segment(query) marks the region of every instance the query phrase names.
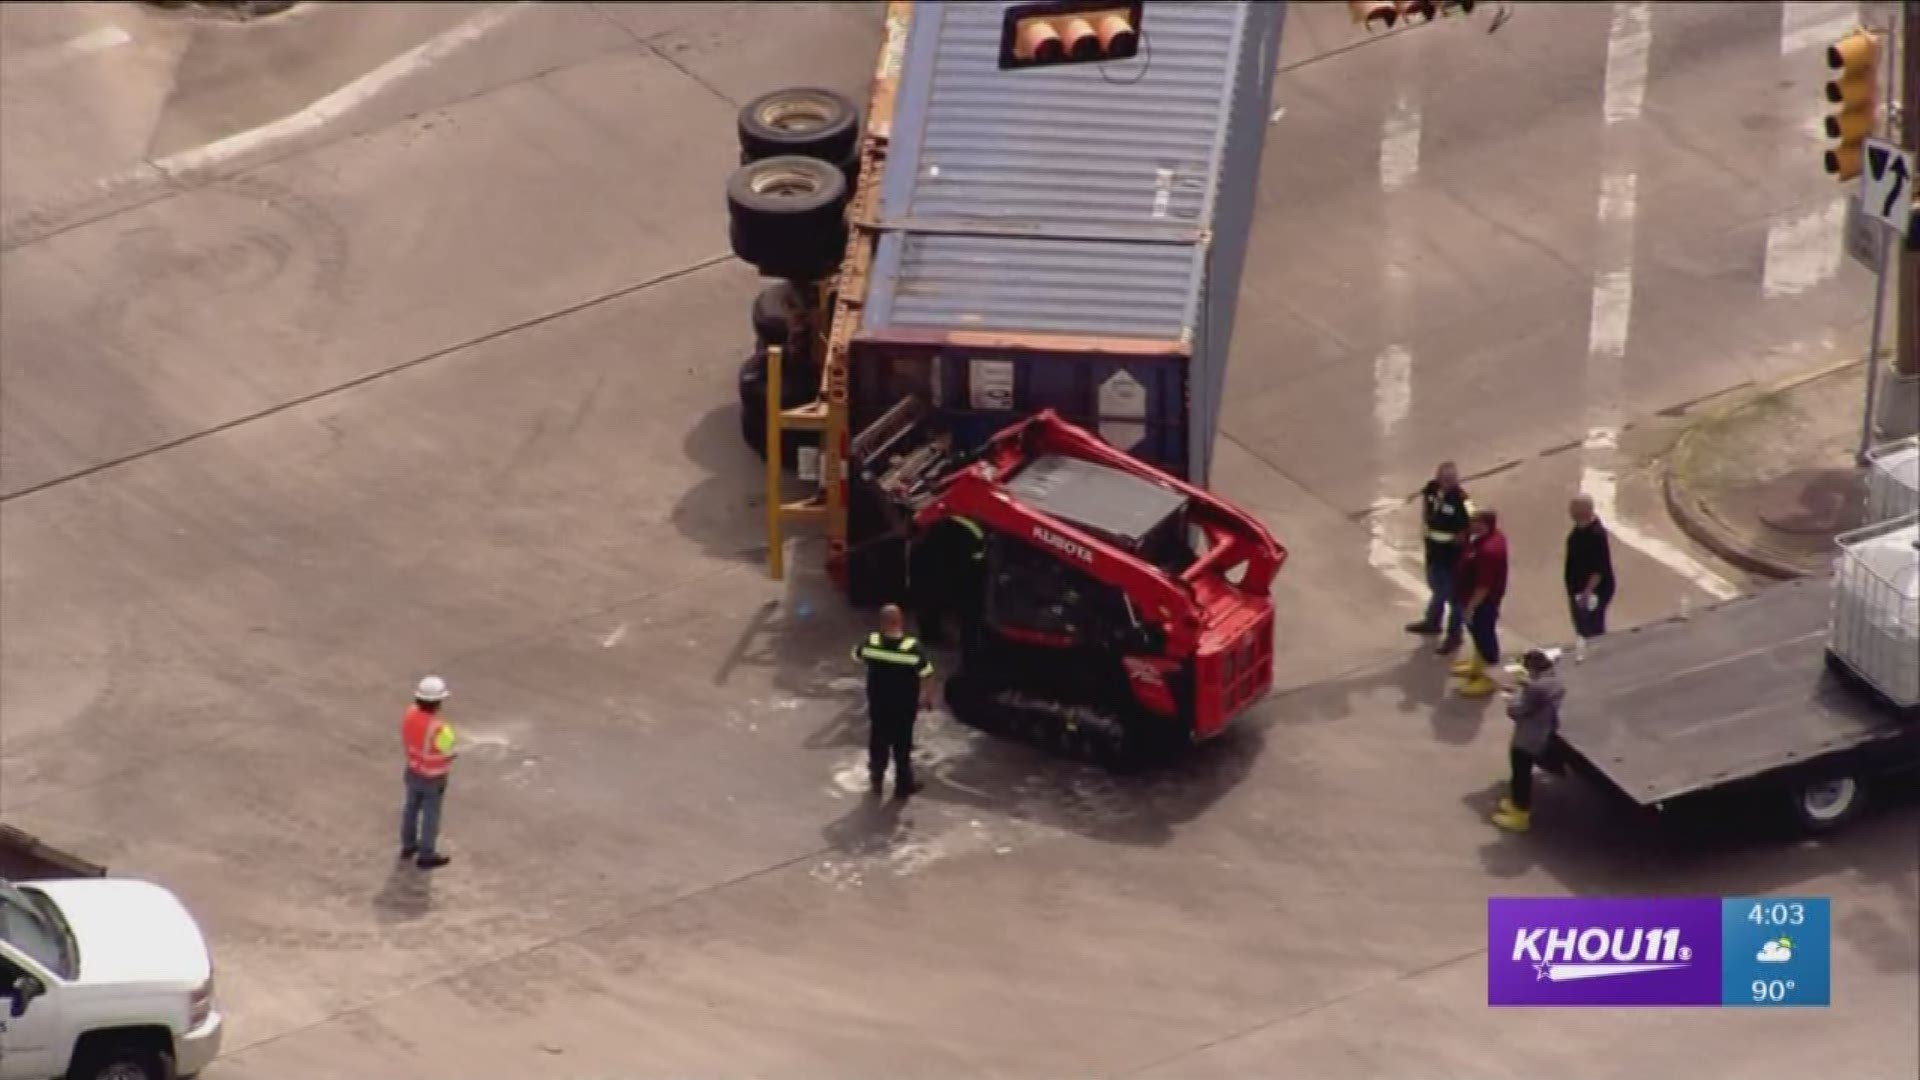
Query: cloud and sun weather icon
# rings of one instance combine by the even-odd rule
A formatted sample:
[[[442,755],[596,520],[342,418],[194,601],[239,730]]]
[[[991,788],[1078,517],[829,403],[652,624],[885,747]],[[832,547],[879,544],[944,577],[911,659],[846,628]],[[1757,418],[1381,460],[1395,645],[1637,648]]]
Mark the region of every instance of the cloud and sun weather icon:
[[[1757,952],[1755,959],[1759,963],[1777,964],[1789,962],[1793,956],[1793,948],[1791,938],[1784,936],[1767,940]]]

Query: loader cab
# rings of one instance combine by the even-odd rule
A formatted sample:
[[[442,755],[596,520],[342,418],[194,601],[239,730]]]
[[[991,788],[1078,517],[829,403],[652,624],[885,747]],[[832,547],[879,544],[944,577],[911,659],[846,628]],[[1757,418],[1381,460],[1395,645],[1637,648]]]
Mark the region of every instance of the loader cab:
[[[1122,591],[1098,581],[1069,563],[1018,539],[996,535],[989,542],[985,605],[985,621],[999,632],[1029,644],[1062,648],[1118,649],[1128,653],[1157,652],[1164,643],[1158,629],[1137,622]]]
[[[1051,534],[1035,538],[996,535],[989,546],[985,604],[987,621],[1002,632],[1028,638],[1033,642],[1115,649],[1128,654],[1157,653],[1165,646],[1160,630],[1134,610],[1123,590],[1098,581],[1082,567],[1092,564],[1095,553],[1066,538]],[[1188,541],[1187,500],[1182,494],[1131,474],[1080,459],[1051,455],[1036,459],[1006,481],[1006,492],[1020,503],[1176,575],[1197,557]]]

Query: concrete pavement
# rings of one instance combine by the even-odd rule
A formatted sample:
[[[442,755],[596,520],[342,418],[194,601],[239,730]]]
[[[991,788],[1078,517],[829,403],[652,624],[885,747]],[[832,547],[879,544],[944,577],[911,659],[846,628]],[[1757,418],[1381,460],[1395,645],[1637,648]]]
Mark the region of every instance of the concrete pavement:
[[[1514,841],[1486,828],[1506,730],[1496,705],[1445,699],[1443,670],[1398,631],[1411,529],[1402,500],[1444,455],[1505,509],[1521,558],[1513,630],[1543,641],[1561,633],[1556,564],[1565,494],[1604,477],[1616,521],[1649,542],[1622,557],[1628,622],[1709,595],[1686,561],[1740,584],[1665,525],[1655,483],[1636,472],[1632,433],[1657,412],[1769,377],[1859,328],[1858,274],[1817,241],[1834,189],[1812,169],[1819,49],[1786,47],[1809,16],[1772,5],[1524,6],[1498,35],[1445,25],[1353,48],[1343,11],[1302,6],[1291,18],[1216,482],[1269,521],[1294,554],[1278,585],[1281,693],[1209,751],[1162,775],[1115,779],[933,721],[922,734],[930,790],[899,810],[864,803],[858,685],[842,659],[857,617],[764,580],[755,459],[739,444],[730,402],[755,282],[725,254],[720,183],[734,158],[732,108],[758,90],[793,83],[864,87],[881,34],[873,4],[395,5],[352,30],[323,4],[269,20],[271,65],[238,40],[97,5],[2,12],[0,260],[0,807],[8,821],[181,892],[213,936],[232,1035],[212,1078],[730,1075],[1245,1075],[1529,1077],[1557,1073],[1912,1076],[1917,942],[1914,810],[1897,805],[1829,843],[1658,841],[1576,784],[1548,785],[1534,836]],[[1780,891],[1836,897],[1835,1008],[1806,1014],[1492,1013],[1478,977],[1488,894]],[[473,737],[449,799],[450,868],[425,878],[393,863],[397,718],[411,680],[431,668],[453,683],[452,717]],[[107,26],[129,44],[20,68],[7,58]],[[128,116],[124,133],[66,159],[42,149],[96,115]],[[146,167],[161,175],[114,195],[92,179]],[[152,165],[240,138],[176,176]],[[1619,232],[1630,173],[1634,231]]]
[[[1670,511],[1687,534],[1732,563],[1777,579],[1830,571],[1836,554],[1834,536],[1861,525],[1867,518],[1866,475],[1856,462],[1863,413],[1865,380],[1861,360],[1840,363],[1732,401],[1682,434],[1667,459],[1663,486]]]

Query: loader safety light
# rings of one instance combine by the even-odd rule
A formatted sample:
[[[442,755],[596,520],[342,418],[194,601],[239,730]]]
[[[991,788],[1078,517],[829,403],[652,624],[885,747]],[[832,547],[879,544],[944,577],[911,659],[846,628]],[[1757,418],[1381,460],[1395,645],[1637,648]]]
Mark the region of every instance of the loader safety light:
[[[1127,60],[1139,54],[1143,6],[1140,0],[1118,4],[1110,0],[1058,0],[1051,2],[1014,5],[1005,11],[998,66],[1003,70],[1079,63]]]
[[[1860,175],[1864,140],[1874,132],[1879,92],[1881,44],[1878,38],[1864,30],[1857,30],[1829,47],[1826,54],[1828,67],[1836,73],[1824,86],[1826,100],[1836,108],[1824,120],[1826,138],[1835,141],[1823,154],[1823,165],[1826,172],[1842,182],[1851,181]]]

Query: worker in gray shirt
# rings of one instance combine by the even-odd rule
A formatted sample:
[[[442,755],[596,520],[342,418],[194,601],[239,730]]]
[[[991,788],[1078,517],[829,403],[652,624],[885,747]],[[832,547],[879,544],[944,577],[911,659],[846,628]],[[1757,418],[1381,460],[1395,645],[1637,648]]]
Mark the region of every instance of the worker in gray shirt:
[[[1509,795],[1502,799],[1492,818],[1493,824],[1513,832],[1526,832],[1530,826],[1533,770],[1547,759],[1559,725],[1560,709],[1565,693],[1551,657],[1540,649],[1531,649],[1522,658],[1527,680],[1507,705],[1507,714],[1514,724],[1509,753],[1511,772]]]

